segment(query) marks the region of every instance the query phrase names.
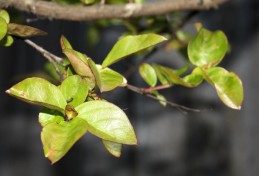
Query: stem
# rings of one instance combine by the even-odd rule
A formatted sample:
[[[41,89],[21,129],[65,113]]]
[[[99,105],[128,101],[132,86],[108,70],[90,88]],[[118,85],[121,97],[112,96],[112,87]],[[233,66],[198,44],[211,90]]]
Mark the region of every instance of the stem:
[[[32,41],[28,39],[24,39],[23,41],[27,44],[34,48],[36,50],[44,56],[42,57],[45,57],[54,67],[56,71],[59,75],[61,80],[63,80],[64,76],[60,69],[59,68],[57,64],[64,66],[65,66],[65,65],[62,58],[59,57],[51,53],[43,48]]]
[[[183,110],[195,112],[199,112],[202,110],[187,107],[182,105],[177,104],[167,100],[162,100],[151,94],[149,93],[152,91],[148,92],[147,90],[151,90],[151,88],[146,89],[141,88],[128,84],[127,83],[127,88],[132,91],[139,94],[144,95],[150,98],[155,100],[164,102],[171,106],[172,107],[178,108],[179,110]],[[167,88],[168,88],[169,85],[163,85],[161,86],[153,87],[154,89],[152,90],[161,90]]]

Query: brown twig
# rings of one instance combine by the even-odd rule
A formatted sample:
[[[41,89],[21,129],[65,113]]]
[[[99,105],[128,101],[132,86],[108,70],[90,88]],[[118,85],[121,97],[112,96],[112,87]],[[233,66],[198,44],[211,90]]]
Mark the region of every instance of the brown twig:
[[[8,7],[12,7],[18,10],[27,12],[32,13],[38,16],[42,16],[51,19],[67,20],[76,21],[83,21],[101,19],[121,18],[122,19],[155,15],[161,15],[170,13],[175,11],[184,10],[206,10],[211,8],[215,8],[230,0],[164,0],[160,1],[148,2],[141,4],[135,3],[131,3],[120,5],[112,5],[106,4],[102,5],[82,6],[77,5],[71,6],[66,5],[58,4],[52,1],[36,0],[0,0],[0,7],[6,8]]]
[[[140,88],[129,84],[127,84],[127,88],[132,91],[142,95],[144,95],[150,98],[155,100],[164,102],[172,107],[178,108],[179,110],[183,110],[195,112],[199,112],[202,110],[187,107],[182,105],[177,104],[167,100],[162,100],[155,96],[156,95],[150,94],[150,91],[145,91],[148,90],[144,88]],[[154,90],[159,90],[165,89],[170,87],[166,85],[163,86],[159,86],[159,87],[160,88],[156,89],[156,87],[154,87]],[[152,89],[150,88],[149,88],[147,89]]]

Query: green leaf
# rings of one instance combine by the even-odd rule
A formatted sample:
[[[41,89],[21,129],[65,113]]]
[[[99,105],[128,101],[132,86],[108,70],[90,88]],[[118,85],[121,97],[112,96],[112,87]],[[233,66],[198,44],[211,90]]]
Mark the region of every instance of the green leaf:
[[[10,22],[10,17],[7,11],[3,9],[0,9],[0,17],[4,19],[7,24]]]
[[[7,35],[0,41],[1,45],[2,45],[6,47],[8,47],[12,45],[14,41],[13,37],[9,35]]]
[[[58,111],[51,109],[47,108],[43,108],[39,114],[39,123],[40,123],[42,127],[44,127],[49,124],[52,123],[60,123],[60,122],[65,120],[65,119],[62,114]]]
[[[96,64],[95,63],[92,59],[88,59],[88,63],[90,67],[95,78],[96,83],[100,90],[101,90],[101,80],[99,71]]]
[[[69,49],[73,49],[71,45],[65,36],[62,35],[60,39],[60,42],[62,50]]]
[[[213,85],[216,90],[218,95],[224,104],[231,108],[236,109],[241,109],[241,105],[243,100],[244,95],[243,92],[243,88],[242,83],[239,77],[235,74],[224,69],[220,67],[213,67],[204,71],[204,76],[207,81],[211,84]]]
[[[77,141],[87,132],[87,124],[84,120],[77,118],[73,118],[73,119],[67,122],[68,121],[62,121],[59,123],[51,123],[45,126],[42,131],[41,136],[41,138],[43,145],[45,157],[47,157],[52,163],[52,164],[56,162],[62,158],[69,150],[74,144]]]
[[[22,37],[24,38],[38,36],[47,35],[47,33],[39,29],[32,27],[24,25],[17,24],[13,23],[9,23],[8,26],[8,34],[15,36]]]
[[[109,153],[116,157],[120,157],[121,156],[122,144],[118,143],[110,142],[112,141],[102,140],[103,143],[105,147]]]
[[[126,78],[125,78],[119,73],[109,68],[102,68],[104,69],[100,69],[100,78],[101,84],[100,91],[103,92],[112,90],[120,86],[122,86],[120,87],[126,86],[127,82]]]
[[[1,40],[6,36],[7,32],[7,25],[6,21],[2,18],[0,16],[0,40]]]
[[[153,67],[150,65],[146,63],[142,63],[144,64],[140,65],[139,70],[139,72],[141,76],[147,84],[153,87],[154,86],[157,84],[157,76],[155,71]]]
[[[228,49],[228,43],[227,38],[223,32],[221,31],[212,32],[202,28],[199,32],[197,36],[189,43],[188,48],[188,55],[190,60],[192,64],[196,66],[209,68],[218,65],[221,61],[226,53]]]
[[[196,87],[200,84],[202,83],[203,79],[203,74],[199,67],[198,67],[194,69],[191,74],[188,75],[183,78],[183,81],[192,85],[192,87]]]
[[[117,42],[104,60],[102,64],[102,67],[106,67],[116,62],[117,62],[125,57],[130,55],[147,48],[155,45],[166,40],[168,40],[164,37],[156,34],[142,34],[144,35],[128,36],[121,39]]]
[[[87,122],[88,126],[88,130],[93,134],[105,140],[106,140],[117,143],[126,144],[137,144],[137,140],[133,128],[130,123],[125,113],[118,107],[111,103],[107,102],[108,101],[94,100],[96,101],[92,101],[84,103],[80,105],[75,108],[78,113],[77,119],[78,118],[84,119]]]
[[[56,86],[45,80],[41,78],[37,78],[35,77],[33,78],[28,78],[20,82],[9,89],[6,92],[11,95],[19,99],[28,103],[30,103],[43,106],[48,108],[57,110],[63,113],[66,105],[67,104],[65,99],[60,90]]]
[[[98,2],[98,0],[80,0],[81,2],[88,5],[91,4]]]
[[[85,101],[88,94],[88,90],[87,81],[78,75],[74,75],[66,78],[62,83],[60,87],[60,89],[66,100],[71,100],[67,103],[70,105],[77,106]]]

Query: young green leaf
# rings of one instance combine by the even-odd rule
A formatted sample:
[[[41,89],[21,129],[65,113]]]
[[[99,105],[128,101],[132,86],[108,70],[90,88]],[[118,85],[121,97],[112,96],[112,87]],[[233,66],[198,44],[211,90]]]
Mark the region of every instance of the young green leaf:
[[[0,40],[1,40],[6,36],[7,32],[7,24],[5,20],[1,17],[0,18]]]
[[[102,140],[103,143],[105,147],[109,153],[116,157],[120,157],[121,156],[122,144],[118,143],[110,142],[112,141]]]
[[[71,45],[65,36],[62,35],[60,39],[60,42],[62,50],[69,49],[73,49]]]
[[[104,68],[99,70],[100,72],[100,77],[101,85],[100,90],[101,92],[110,91],[120,86],[122,86],[120,87],[126,86],[127,80],[119,73],[109,68]]]
[[[47,81],[41,78],[37,78],[35,77],[33,78],[28,78],[20,82],[9,89],[6,92],[11,95],[28,103],[30,103],[46,107],[48,108],[57,110],[63,113],[66,105],[66,100],[59,89],[59,88]]]
[[[1,45],[2,45],[6,47],[7,47],[11,46],[14,41],[13,37],[9,35],[7,35],[0,41]]]
[[[121,39],[117,42],[104,60],[102,64],[102,67],[106,67],[117,62],[125,57],[130,55],[147,48],[155,45],[166,40],[168,40],[164,37],[156,34],[142,34],[144,35],[128,36],[127,36]]]
[[[225,55],[228,49],[228,43],[227,38],[225,35],[222,31],[218,31],[212,32],[203,28],[202,28],[194,39],[189,43],[188,48],[188,55],[190,60],[192,64],[196,66],[209,68],[218,65],[221,61]]]
[[[203,74],[199,67],[198,67],[194,69],[191,74],[187,75],[183,78],[183,81],[192,85],[192,87],[197,87],[198,85],[202,83],[203,79]]]
[[[0,17],[4,19],[7,24],[10,22],[10,17],[7,11],[3,9],[0,9]]]
[[[106,101],[96,100],[97,101],[92,101],[84,103],[80,105],[75,108],[78,113],[77,119],[78,118],[84,119],[87,122],[88,126],[88,130],[93,134],[105,140],[106,140],[117,143],[133,145],[138,143],[133,128],[130,123],[125,113],[118,107],[113,104]]]
[[[142,63],[144,64],[140,65],[139,70],[139,72],[141,76],[147,84],[153,87],[154,86],[157,84],[157,76],[155,71],[153,67],[150,65],[146,63]]]
[[[67,122],[68,121],[62,121],[59,123],[49,123],[48,125],[44,126],[41,134],[41,138],[43,145],[45,157],[46,157],[54,164],[64,156],[74,144],[76,142],[87,132],[87,124],[84,120],[77,118],[73,118],[73,119]]]
[[[51,123],[60,123],[60,122],[65,120],[64,116],[58,111],[52,109],[46,108],[44,108],[40,111],[39,116],[39,122],[41,125],[43,127]]]
[[[224,69],[220,67],[213,67],[204,71],[204,77],[209,83],[213,85],[216,90],[218,95],[223,102],[225,104],[229,107],[235,109],[241,109],[241,105],[243,100],[244,95],[243,94],[243,88],[242,83],[238,76],[235,74]]]
[[[62,83],[60,87],[60,89],[66,100],[71,100],[67,103],[70,105],[77,106],[85,101],[88,94],[88,90],[87,81],[78,75],[74,75],[66,78]]]
[[[23,37],[24,38],[38,36],[47,35],[47,33],[39,29],[32,27],[24,25],[17,24],[13,23],[9,23],[8,26],[8,34],[11,35],[19,37]]]
[[[95,63],[92,59],[88,59],[88,63],[95,78],[96,83],[100,90],[101,90],[101,83],[100,74],[96,64]]]

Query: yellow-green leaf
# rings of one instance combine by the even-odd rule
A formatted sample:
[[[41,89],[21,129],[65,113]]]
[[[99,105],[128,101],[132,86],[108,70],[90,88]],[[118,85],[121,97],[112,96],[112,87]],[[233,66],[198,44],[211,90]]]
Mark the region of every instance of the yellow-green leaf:
[[[10,17],[7,11],[3,9],[0,9],[0,17],[4,19],[7,24],[10,22]]]
[[[143,63],[139,68],[139,72],[141,76],[147,84],[153,87],[154,86],[157,84],[157,76],[155,71],[154,68],[150,65],[146,63]]]
[[[7,32],[7,24],[5,20],[1,17],[0,18],[0,40],[1,40],[6,36]]]
[[[15,36],[26,38],[29,37],[38,36],[47,35],[47,33],[39,29],[25,25],[22,25],[13,23],[9,23],[8,26],[8,34]]]
[[[121,156],[122,144],[118,143],[110,142],[112,141],[102,140],[103,143],[105,147],[109,153],[116,157],[120,157]]]

